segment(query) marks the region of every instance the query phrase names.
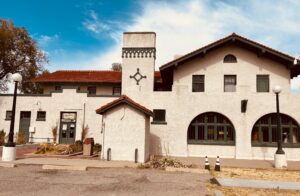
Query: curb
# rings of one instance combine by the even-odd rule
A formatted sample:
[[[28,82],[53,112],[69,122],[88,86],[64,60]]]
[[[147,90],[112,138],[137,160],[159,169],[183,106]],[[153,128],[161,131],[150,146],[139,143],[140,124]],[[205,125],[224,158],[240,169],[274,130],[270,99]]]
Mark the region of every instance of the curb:
[[[185,168],[177,168],[171,167],[167,167],[166,166],[165,171],[172,172],[187,172],[192,173],[205,174],[209,174],[209,171],[207,170],[201,169]]]
[[[87,167],[85,166],[77,166],[61,165],[44,165],[43,164],[42,169],[47,170],[64,170],[79,171],[86,171],[87,169]]]
[[[13,163],[5,163],[1,162],[0,165],[0,167],[11,168],[13,168],[17,166]]]

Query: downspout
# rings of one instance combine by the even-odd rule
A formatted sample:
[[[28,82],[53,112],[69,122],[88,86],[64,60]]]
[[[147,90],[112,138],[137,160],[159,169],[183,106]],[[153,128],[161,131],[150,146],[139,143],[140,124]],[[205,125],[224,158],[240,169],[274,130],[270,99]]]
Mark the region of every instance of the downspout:
[[[105,134],[105,125],[104,120],[105,114],[103,114],[102,119],[101,133],[103,134],[102,145],[102,158],[104,158],[104,157],[105,149],[104,151],[105,147],[104,149]],[[101,160],[101,157],[100,158]]]
[[[86,103],[84,103],[83,110],[83,127],[85,127],[85,121],[86,107]]]

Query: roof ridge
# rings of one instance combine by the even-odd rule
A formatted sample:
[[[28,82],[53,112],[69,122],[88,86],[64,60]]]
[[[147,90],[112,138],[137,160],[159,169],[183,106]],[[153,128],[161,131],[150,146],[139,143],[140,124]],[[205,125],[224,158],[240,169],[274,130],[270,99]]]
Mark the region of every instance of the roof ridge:
[[[110,70],[57,70],[54,72],[51,73],[60,72],[120,72],[122,71]]]

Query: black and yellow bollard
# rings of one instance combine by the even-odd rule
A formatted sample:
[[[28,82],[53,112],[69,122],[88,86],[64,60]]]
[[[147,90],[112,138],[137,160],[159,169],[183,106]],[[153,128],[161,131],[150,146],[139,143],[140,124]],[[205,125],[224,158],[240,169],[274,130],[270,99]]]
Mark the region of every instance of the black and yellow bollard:
[[[220,164],[220,160],[218,155],[217,157],[215,167],[214,171],[215,170],[216,171],[220,171],[221,169]]]
[[[206,157],[205,155],[205,169],[210,170],[210,165],[208,159],[207,155]]]

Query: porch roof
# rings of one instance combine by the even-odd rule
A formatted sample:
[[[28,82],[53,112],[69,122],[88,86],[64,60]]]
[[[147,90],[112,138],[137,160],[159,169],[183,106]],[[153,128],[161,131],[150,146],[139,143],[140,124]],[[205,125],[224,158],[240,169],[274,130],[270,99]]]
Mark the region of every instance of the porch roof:
[[[131,99],[127,96],[126,95],[122,95],[121,97],[111,102],[110,102],[96,110],[96,113],[102,115],[111,109],[116,107],[117,106],[121,104],[126,104],[136,109],[149,116],[153,116],[153,112],[145,107],[139,104]]]

